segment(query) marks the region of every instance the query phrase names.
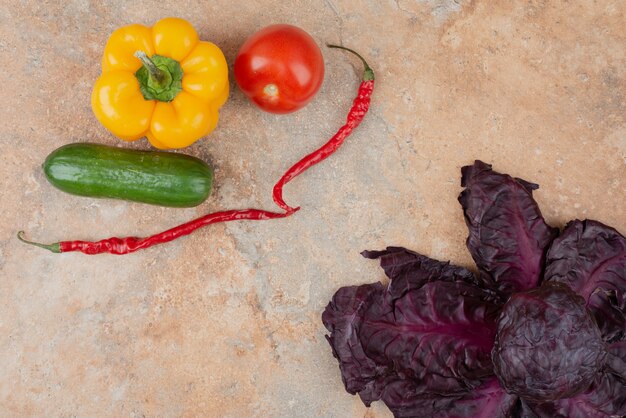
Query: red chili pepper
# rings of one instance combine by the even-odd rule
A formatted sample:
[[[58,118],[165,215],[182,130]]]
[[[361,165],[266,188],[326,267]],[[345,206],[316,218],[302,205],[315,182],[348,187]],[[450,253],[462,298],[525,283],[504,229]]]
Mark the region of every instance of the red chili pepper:
[[[114,237],[95,242],[85,241],[63,241],[51,244],[44,244],[28,241],[23,237],[23,231],[18,232],[18,238],[24,242],[47,249],[55,253],[78,251],[91,255],[100,253],[125,254],[177,239],[179,237],[190,234],[197,229],[211,224],[239,220],[264,220],[288,217],[298,209],[281,213],[252,209],[245,210],[230,210],[211,213],[199,218],[177,226],[165,231],[145,238],[131,237],[118,238]]]
[[[349,51],[359,57],[364,65],[364,72],[358,93],[348,114],[346,122],[330,140],[320,148],[303,158],[289,169],[276,184],[273,189],[273,199],[276,204],[284,210],[288,211],[293,209],[284,202],[282,195],[283,186],[300,174],[312,166],[322,161],[337,150],[341,146],[345,139],[362,121],[369,108],[374,85],[374,73],[365,60],[357,53],[349,48],[333,45],[327,45],[328,47],[343,49]]]
[[[216,223],[240,220],[264,220],[288,217],[300,209],[300,207],[291,207],[285,203],[282,194],[283,186],[312,166],[324,160],[338,149],[342,144],[347,136],[360,124],[368,110],[374,85],[374,72],[360,55],[351,49],[334,45],[328,45],[328,47],[344,49],[358,56],[364,64],[364,71],[357,95],[349,112],[346,122],[330,140],[320,148],[303,158],[289,169],[276,184],[273,189],[273,201],[286,212],[272,212],[258,209],[230,210],[211,213],[204,216],[148,237],[143,238],[133,237],[126,237],[122,238],[114,237],[95,242],[87,241],[63,241],[51,244],[43,244],[26,240],[23,231],[18,232],[18,238],[22,241],[57,253],[79,251],[90,255],[103,253],[120,254],[126,254],[158,244],[168,242],[189,234],[202,227]]]

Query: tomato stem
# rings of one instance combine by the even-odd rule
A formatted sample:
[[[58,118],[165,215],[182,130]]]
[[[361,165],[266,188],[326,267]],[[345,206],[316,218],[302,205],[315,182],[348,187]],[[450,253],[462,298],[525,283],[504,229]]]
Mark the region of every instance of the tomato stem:
[[[362,62],[364,66],[363,81],[369,81],[375,79],[374,72],[363,57],[355,51],[349,48],[342,46],[331,44],[327,44],[327,47],[331,48],[335,48],[345,50],[357,56]]]

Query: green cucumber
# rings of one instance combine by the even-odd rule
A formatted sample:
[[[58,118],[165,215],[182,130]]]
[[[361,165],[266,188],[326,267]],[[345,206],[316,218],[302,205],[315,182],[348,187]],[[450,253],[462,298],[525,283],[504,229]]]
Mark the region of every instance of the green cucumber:
[[[90,143],[76,143],[63,146],[50,153],[43,164],[43,170],[49,182],[58,189],[71,194],[90,197],[119,199],[171,207],[194,207],[205,201],[211,192],[213,180],[213,169],[201,160],[187,155],[165,152],[143,151],[125,149]]]

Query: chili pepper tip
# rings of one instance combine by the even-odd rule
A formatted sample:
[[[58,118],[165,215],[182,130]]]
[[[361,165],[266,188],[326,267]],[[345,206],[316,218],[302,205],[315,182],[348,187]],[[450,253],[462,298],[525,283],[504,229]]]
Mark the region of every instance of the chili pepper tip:
[[[361,60],[364,65],[363,81],[369,81],[375,79],[374,72],[363,57],[355,51],[349,48],[342,46],[331,44],[325,44],[330,48],[336,48],[345,50],[357,56]]]
[[[25,232],[20,230],[17,234],[17,238],[21,241],[27,244],[33,245],[38,247],[46,249],[54,253],[61,253],[60,245],[59,243],[47,244],[43,244],[31,241],[28,240],[24,238]]]

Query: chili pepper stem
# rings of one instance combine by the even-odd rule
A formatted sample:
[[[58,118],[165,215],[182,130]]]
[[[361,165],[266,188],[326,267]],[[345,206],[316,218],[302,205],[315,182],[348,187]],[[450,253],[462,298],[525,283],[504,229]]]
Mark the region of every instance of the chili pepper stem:
[[[363,81],[369,81],[375,79],[374,72],[363,57],[355,51],[349,48],[342,46],[331,44],[327,44],[327,47],[331,48],[335,48],[345,50],[357,56],[362,62],[364,66]]]
[[[162,84],[165,80],[166,76],[163,70],[159,69],[144,51],[139,50],[134,53],[134,56],[140,60],[143,65],[148,71],[150,75],[158,84]]]
[[[46,249],[54,253],[61,253],[60,247],[59,243],[48,244],[44,244],[31,241],[28,240],[24,238],[25,231],[19,231],[17,234],[18,239],[23,242],[27,244],[33,245],[38,247]]]

